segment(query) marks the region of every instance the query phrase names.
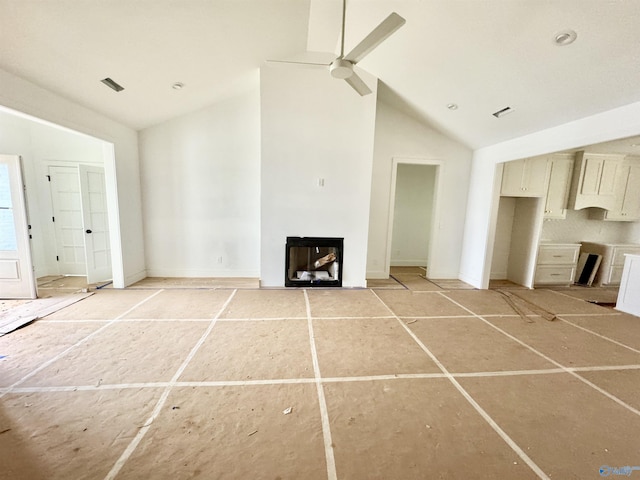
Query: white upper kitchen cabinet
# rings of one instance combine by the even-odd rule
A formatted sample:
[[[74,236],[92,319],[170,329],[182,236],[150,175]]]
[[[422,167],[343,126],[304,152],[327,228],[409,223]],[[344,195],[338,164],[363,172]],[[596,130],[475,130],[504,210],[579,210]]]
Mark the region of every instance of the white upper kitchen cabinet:
[[[568,199],[574,163],[574,154],[555,154],[550,157],[549,164],[549,168],[550,172],[544,214],[544,219],[565,219]]]
[[[576,154],[573,176],[569,198],[568,208],[576,210],[591,207],[596,207],[609,210],[614,208],[616,199],[615,191],[617,175],[623,161],[624,155],[594,154],[581,151]]]
[[[507,162],[504,164],[501,188],[501,196],[524,197],[541,197],[545,196],[547,187],[549,168],[549,160],[547,156],[536,157]]]
[[[618,168],[614,183],[615,193],[615,199],[613,207],[608,210],[596,210],[590,216],[590,218],[608,221],[636,221],[640,220],[640,159],[634,159],[632,160],[625,160]]]

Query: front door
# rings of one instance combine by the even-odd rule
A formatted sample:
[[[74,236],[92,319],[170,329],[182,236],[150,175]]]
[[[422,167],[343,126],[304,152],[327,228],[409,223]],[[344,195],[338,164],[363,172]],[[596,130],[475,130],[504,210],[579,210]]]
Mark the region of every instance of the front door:
[[[0,298],[7,299],[35,299],[37,294],[31,256],[24,189],[20,157],[16,155],[0,155]]]

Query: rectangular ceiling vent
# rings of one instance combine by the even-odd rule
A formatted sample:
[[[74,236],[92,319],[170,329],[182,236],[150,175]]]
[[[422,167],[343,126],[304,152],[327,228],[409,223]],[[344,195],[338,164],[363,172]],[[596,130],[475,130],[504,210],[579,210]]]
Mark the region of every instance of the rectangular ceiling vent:
[[[510,108],[512,107],[506,107],[502,109],[493,113],[492,115],[497,118],[499,118],[512,112],[513,110]]]
[[[124,90],[124,87],[123,87],[110,78],[106,78],[100,81],[106,85],[110,88],[117,92]]]

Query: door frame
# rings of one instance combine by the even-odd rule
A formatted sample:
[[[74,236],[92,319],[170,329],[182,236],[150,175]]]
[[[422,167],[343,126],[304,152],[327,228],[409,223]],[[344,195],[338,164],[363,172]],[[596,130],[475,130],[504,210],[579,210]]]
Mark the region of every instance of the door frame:
[[[397,175],[399,164],[405,164],[431,166],[435,167],[435,173],[431,221],[429,237],[427,273],[432,270],[433,258],[433,246],[435,242],[436,226],[440,224],[440,196],[442,176],[441,168],[445,162],[439,159],[419,157],[392,157],[392,163],[391,180],[389,204],[389,211],[387,227],[387,240],[385,262],[385,272],[388,278],[390,273],[393,230],[395,207]]]

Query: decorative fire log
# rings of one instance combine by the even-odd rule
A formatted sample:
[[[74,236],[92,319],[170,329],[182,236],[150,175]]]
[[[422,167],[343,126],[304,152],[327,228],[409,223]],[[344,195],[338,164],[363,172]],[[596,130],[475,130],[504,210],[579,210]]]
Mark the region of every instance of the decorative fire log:
[[[329,254],[315,261],[314,266],[316,269],[321,267],[336,260],[336,256],[335,253],[329,253]]]

